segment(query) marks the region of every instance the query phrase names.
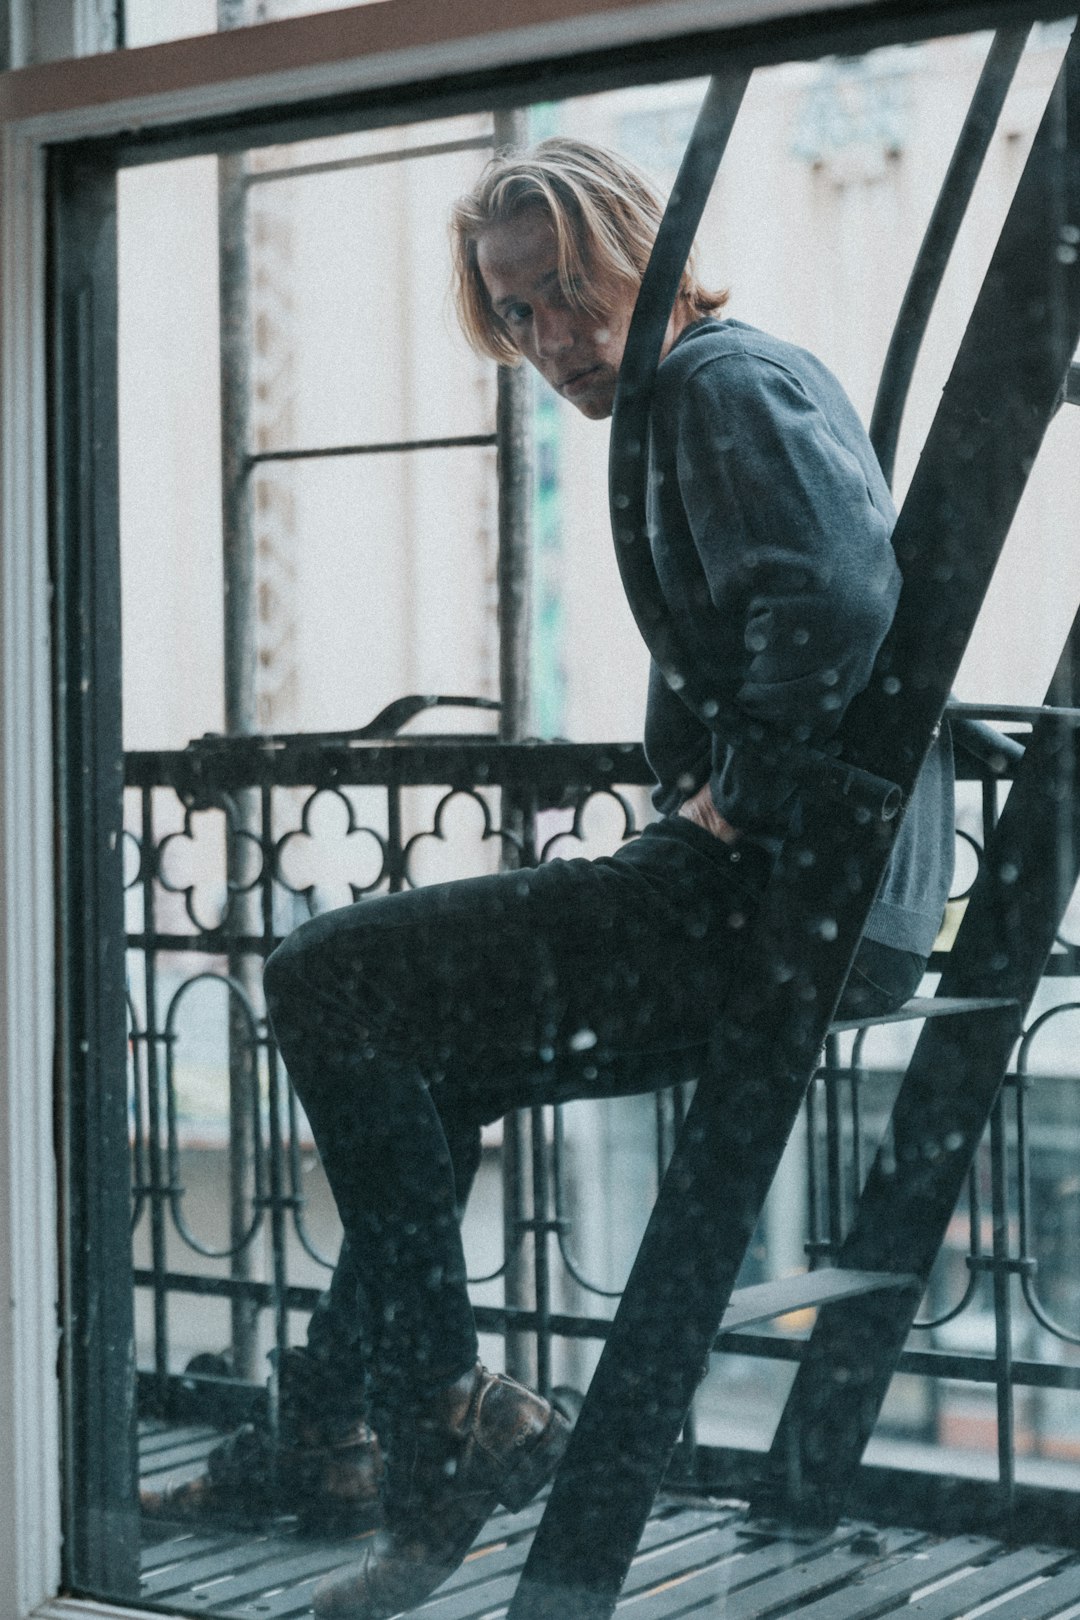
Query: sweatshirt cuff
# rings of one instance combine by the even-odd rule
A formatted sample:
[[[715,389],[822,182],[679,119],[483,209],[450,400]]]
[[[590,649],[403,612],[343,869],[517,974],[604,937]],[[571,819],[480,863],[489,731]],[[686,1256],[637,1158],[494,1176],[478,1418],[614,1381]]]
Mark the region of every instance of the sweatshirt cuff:
[[[764,759],[748,748],[741,746],[728,748],[724,762],[713,769],[709,780],[713,802],[719,814],[735,828],[744,833],[772,836],[785,833],[795,806],[797,781],[774,761]]]

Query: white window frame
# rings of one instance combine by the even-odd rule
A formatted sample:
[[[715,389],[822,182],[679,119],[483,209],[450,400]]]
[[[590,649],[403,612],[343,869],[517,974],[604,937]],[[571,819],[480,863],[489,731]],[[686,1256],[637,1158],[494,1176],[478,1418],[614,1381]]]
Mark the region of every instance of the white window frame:
[[[0,75],[0,1480],[0,1620],[90,1620],[138,1613],[106,1603],[56,1598],[60,1575],[60,1406],[57,1372],[59,1290],[53,1109],[55,961],[52,689],[47,551],[45,356],[45,152],[51,144],[282,106],[314,97],[438,79],[450,73],[572,57],[584,51],[852,7],[872,13],[878,0],[534,0],[503,0],[495,25],[483,0],[385,0],[368,5],[132,51],[39,65]]]

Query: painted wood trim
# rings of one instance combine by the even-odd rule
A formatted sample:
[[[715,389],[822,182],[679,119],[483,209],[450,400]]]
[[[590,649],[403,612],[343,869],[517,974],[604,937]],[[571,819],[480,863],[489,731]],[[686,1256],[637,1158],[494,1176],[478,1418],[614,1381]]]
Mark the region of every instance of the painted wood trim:
[[[841,20],[846,12],[893,14],[892,0],[586,0],[507,0],[495,11],[483,0],[372,0],[365,5],[86,58],[41,64],[0,76],[0,118],[15,121],[49,119],[55,139],[120,132],[127,128],[220,114],[397,84],[433,82],[454,73],[506,68],[536,60],[571,61],[585,52],[830,13]],[[994,8],[990,0],[957,0],[954,10],[971,13],[973,26],[984,26]]]
[[[0,241],[0,896],[0,1472],[11,1509],[0,1516],[0,1616],[21,1616],[57,1588],[60,1544],[57,1191],[53,1112],[54,1040],[53,785],[45,460],[43,162],[37,145],[7,131],[0,150],[3,211]]]

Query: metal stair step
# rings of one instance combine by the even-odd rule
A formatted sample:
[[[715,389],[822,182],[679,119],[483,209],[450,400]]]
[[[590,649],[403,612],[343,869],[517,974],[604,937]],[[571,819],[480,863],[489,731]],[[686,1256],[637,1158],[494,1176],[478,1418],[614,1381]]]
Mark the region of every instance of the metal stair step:
[[[724,1333],[773,1319],[792,1312],[886,1290],[909,1289],[921,1293],[924,1285],[914,1274],[849,1270],[832,1267],[823,1267],[814,1271],[736,1290],[722,1319],[720,1332]]]
[[[1012,997],[914,997],[893,1013],[866,1018],[838,1020],[830,1025],[830,1033],[834,1033],[910,1021],[963,1015],[976,1012],[996,1010],[1016,1004]]]
[[[1080,723],[1080,708],[1047,703],[1037,704],[985,704],[950,701],[945,711],[949,718],[974,719],[1005,724],[1018,723],[1034,723],[1042,719],[1052,718],[1074,724]]]

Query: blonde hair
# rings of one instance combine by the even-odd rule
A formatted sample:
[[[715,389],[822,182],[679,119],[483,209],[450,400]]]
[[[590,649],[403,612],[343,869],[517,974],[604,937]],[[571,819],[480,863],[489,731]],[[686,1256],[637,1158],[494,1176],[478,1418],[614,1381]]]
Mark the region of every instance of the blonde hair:
[[[573,306],[602,319],[606,295],[640,285],[663,213],[663,203],[648,177],[621,156],[586,142],[561,137],[544,140],[528,150],[498,152],[487,165],[476,187],[453,206],[450,223],[455,305],[465,336],[476,351],[504,363],[515,364],[521,358],[502,320],[494,313],[477,262],[477,239],[488,228],[533,207],[545,210],[556,236],[558,275],[563,295]],[[729,299],[726,291],[710,292],[697,279],[691,254],[677,296],[689,320],[715,315]]]

